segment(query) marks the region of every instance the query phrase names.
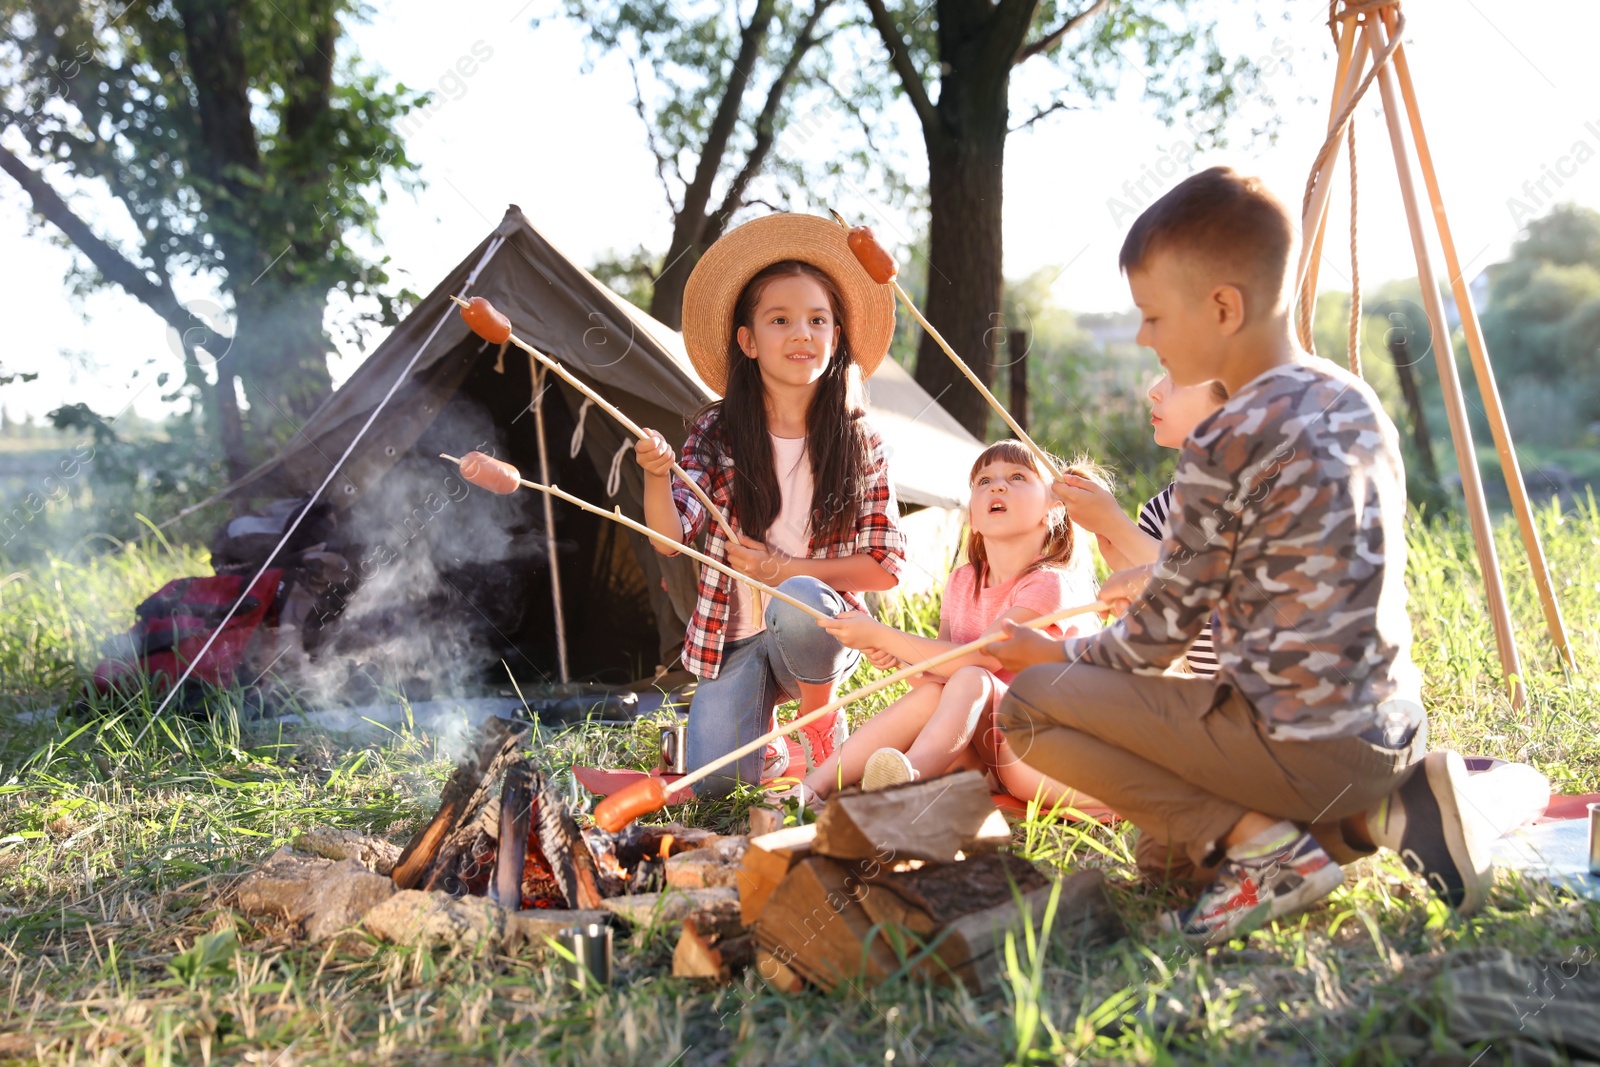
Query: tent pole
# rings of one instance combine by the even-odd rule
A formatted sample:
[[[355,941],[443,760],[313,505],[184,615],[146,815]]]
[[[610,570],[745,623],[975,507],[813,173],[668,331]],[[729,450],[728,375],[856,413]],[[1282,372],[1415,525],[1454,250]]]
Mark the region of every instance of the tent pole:
[[[1571,669],[1575,664],[1527,492],[1472,297],[1449,226],[1436,173],[1422,124],[1403,44],[1394,53],[1397,78],[1408,116],[1419,165],[1429,196],[1474,373],[1540,600],[1548,630],[1559,655]],[[1389,9],[1382,11],[1386,28],[1392,32],[1393,26]]]
[[[1460,472],[1468,519],[1474,535],[1501,664],[1508,683],[1513,707],[1521,710],[1526,698],[1521,668],[1480,473],[1473,445],[1467,410],[1437,282],[1430,259],[1400,118],[1393,65],[1381,62],[1377,78],[1414,251],[1422,299],[1435,340],[1433,347]],[[1382,56],[1388,42],[1383,21],[1369,15],[1363,24],[1374,56]]]
[[[570,682],[562,591],[560,578],[552,498],[547,494],[542,497],[557,645],[559,677],[563,684]],[[550,481],[547,441],[542,407],[544,368],[530,355],[528,360],[532,377],[533,401],[541,479],[547,485]]]

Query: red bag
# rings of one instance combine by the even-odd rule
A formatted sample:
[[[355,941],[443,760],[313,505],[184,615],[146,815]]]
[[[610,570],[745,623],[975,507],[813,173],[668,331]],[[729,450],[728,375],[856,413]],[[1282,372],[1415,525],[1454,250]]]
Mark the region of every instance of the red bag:
[[[100,694],[140,686],[147,680],[152,692],[163,693],[181,676],[236,601],[247,580],[245,576],[223,575],[175,579],[136,607],[137,621],[128,633],[124,648],[132,658],[109,658],[96,666],[92,684]],[[189,678],[223,687],[234,684],[258,630],[266,623],[276,602],[283,569],[265,570],[191,673]]]

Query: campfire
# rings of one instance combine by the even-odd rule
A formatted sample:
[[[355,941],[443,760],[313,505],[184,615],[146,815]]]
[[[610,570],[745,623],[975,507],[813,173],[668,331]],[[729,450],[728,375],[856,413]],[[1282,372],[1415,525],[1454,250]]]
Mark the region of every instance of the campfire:
[[[594,827],[580,828],[551,778],[520,754],[529,731],[526,723],[492,717],[481,728],[441,793],[440,803],[431,821],[410,840],[391,873],[396,888],[441,891],[454,897],[484,896],[511,911],[538,909],[577,910],[601,909],[608,898],[663,890],[667,858],[685,846],[696,847],[717,835],[675,826],[630,826],[615,835]]]
[[[748,968],[776,989],[823,988],[910,972],[982,991],[1001,979],[1006,932],[1040,925],[1052,892],[1059,892],[1052,938],[1086,944],[1119,935],[1121,927],[1098,871],[1079,871],[1059,884],[1008,851],[1012,832],[994,807],[984,777],[971,771],[873,792],[845,790],[833,798],[816,823],[727,837],[682,825],[627,825],[617,832],[580,825],[550,777],[523,756],[529,724],[496,718],[481,725],[444,788],[432,818],[404,847],[349,831],[325,829],[306,832],[233,889],[231,902],[247,914],[285,919],[312,941],[341,936],[359,926],[366,935],[395,944],[492,945],[509,954],[543,950],[565,928],[601,923],[633,928],[667,925],[679,931],[672,966],[674,976],[727,982]]]

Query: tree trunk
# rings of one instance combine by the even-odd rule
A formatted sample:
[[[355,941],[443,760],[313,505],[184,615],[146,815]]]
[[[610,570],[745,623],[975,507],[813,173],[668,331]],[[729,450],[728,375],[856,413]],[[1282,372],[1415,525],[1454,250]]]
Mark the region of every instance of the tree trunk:
[[[333,390],[327,363],[329,343],[323,328],[324,294],[304,287],[292,288],[274,284],[270,275],[236,293],[237,324],[233,355],[238,360],[231,369],[244,381],[254,431],[282,444],[292,438]]]
[[[221,444],[227,477],[230,482],[238,479],[250,470],[253,465],[244,434],[241,414],[238,406],[234,374],[226,369],[226,364],[218,364],[218,382],[214,385],[202,383],[200,387],[208,403],[211,426]]]
[[[1010,63],[991,70],[976,64],[964,71],[957,63],[942,80],[938,108],[946,130],[924,131],[929,163],[930,248],[924,315],[987,386],[992,381],[995,338],[1004,325],[1001,315],[1003,279],[1002,218],[1003,162],[1008,116],[1007,99]],[[919,342],[915,379],[974,436],[986,438],[989,406],[930,336]]]
[[[1388,335],[1388,348],[1412,425],[1413,440],[1418,458],[1429,481],[1435,485],[1439,485],[1439,475],[1414,368],[1416,357],[1407,333],[1392,329]]]
[[[681,211],[676,221],[662,272],[653,281],[649,314],[674,330],[682,329],[682,301],[688,277],[704,250],[701,235],[705,222],[704,215],[692,218]]]

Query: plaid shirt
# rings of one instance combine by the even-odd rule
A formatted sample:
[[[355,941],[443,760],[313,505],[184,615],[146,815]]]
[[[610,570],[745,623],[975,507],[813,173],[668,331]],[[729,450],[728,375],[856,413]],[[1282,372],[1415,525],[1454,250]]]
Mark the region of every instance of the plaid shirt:
[[[898,526],[898,510],[889,474],[886,450],[878,433],[863,419],[863,426],[873,461],[853,529],[844,536],[819,543],[814,536],[810,543],[809,558],[840,558],[856,554],[867,554],[898,581],[905,556],[905,538]],[[696,608],[687,628],[683,661],[688,670],[701,678],[712,679],[719,674],[730,615],[734,580],[710,567],[700,567]],[[680,464],[727,517],[736,532],[745,533],[731,507],[734,463],[719,425],[719,410],[713,409],[696,420],[685,441]],[[672,493],[685,530],[685,542],[693,542],[703,531],[706,536],[704,552],[718,562],[727,563],[725,533],[690,490],[674,478]],[[852,591],[838,590],[851,607],[865,611],[863,601]]]

